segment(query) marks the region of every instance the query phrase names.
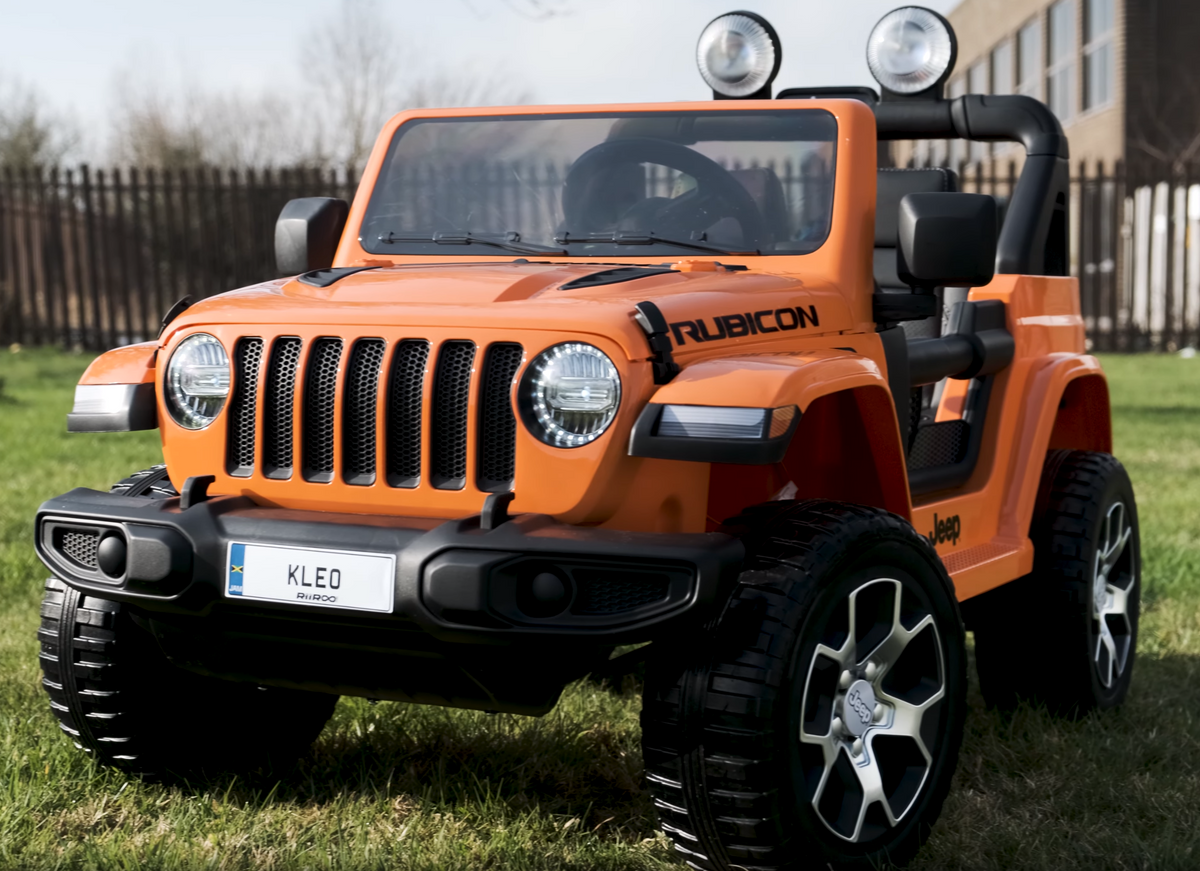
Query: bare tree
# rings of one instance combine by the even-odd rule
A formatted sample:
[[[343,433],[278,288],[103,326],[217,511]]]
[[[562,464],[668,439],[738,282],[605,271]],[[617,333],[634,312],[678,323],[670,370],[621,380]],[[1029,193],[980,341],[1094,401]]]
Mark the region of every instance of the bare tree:
[[[1130,126],[1139,132],[1130,141],[1134,148],[1156,168],[1177,176],[1200,168],[1200,78],[1194,70],[1180,65],[1167,80],[1171,82],[1170,88],[1144,87],[1141,99],[1136,102],[1136,120]]]
[[[389,117],[404,109],[433,106],[490,105],[528,102],[529,94],[497,71],[461,70],[452,74],[431,63],[423,50],[400,37],[373,0],[343,0],[337,15],[314,28],[307,43],[315,49],[306,53],[303,71],[309,82],[311,94],[309,118],[317,121],[313,153],[331,162],[358,167],[364,163],[380,129]],[[532,0],[536,5],[560,0]]]
[[[73,123],[48,111],[44,101],[39,93],[19,80],[11,79],[0,83],[0,164],[17,167],[27,167],[55,164],[77,148],[80,141],[80,133]]]

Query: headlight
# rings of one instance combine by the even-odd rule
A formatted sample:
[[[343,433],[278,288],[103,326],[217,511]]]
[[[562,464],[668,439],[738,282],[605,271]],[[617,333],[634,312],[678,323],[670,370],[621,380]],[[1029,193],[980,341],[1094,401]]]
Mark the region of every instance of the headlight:
[[[697,63],[701,76],[712,89],[725,97],[738,98],[749,97],[768,87],[778,71],[782,54],[776,33],[766,20],[752,13],[738,12],[723,15],[710,22],[702,32],[696,50]]]
[[[198,430],[211,424],[223,408],[230,389],[231,375],[229,358],[220,341],[211,335],[199,333],[184,340],[173,353],[167,370],[165,382],[167,407],[176,422],[187,429]]]
[[[909,95],[916,94],[938,85],[951,71],[955,62],[957,46],[953,30],[945,18],[927,8],[911,6],[893,10],[878,22],[868,39],[867,60],[872,75],[882,87],[896,94]]]
[[[570,448],[588,444],[603,434],[614,419],[620,403],[621,385],[618,371],[608,356],[591,345],[573,342],[553,346],[537,356],[529,366],[523,379],[519,396],[523,415],[530,430],[542,441],[556,447]]]

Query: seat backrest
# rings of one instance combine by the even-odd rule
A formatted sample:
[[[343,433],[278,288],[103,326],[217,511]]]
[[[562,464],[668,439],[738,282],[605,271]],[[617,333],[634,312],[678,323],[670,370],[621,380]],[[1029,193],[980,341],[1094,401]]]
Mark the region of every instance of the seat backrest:
[[[878,170],[874,266],[875,280],[883,290],[909,290],[897,275],[897,259],[899,211],[900,203],[904,196],[912,193],[957,192],[959,188],[957,173],[945,168],[931,167],[919,169],[889,168]]]
[[[763,167],[730,170],[730,173],[750,195],[760,210],[769,239],[761,240],[764,247],[774,243],[786,241],[791,238],[788,210],[782,183],[776,174],[772,169]]]

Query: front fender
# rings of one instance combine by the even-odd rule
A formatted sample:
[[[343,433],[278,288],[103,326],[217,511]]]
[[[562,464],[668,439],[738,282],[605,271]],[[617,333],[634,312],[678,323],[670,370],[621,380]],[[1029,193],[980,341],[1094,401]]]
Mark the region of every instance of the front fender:
[[[706,361],[692,365],[653,395],[650,406],[656,410],[667,405],[759,409],[796,408],[799,412],[787,433],[772,439],[765,437],[754,446],[749,439],[661,438],[659,458],[712,463],[709,517],[724,518],[744,506],[768,499],[781,486],[794,487],[795,498],[825,498],[879,506],[906,518],[912,514],[903,448],[890,388],[877,363],[866,356],[836,349],[788,354],[743,355]],[[669,457],[670,448],[692,442],[708,442],[708,453],[698,447]],[[645,424],[639,449],[655,441],[652,420]]]

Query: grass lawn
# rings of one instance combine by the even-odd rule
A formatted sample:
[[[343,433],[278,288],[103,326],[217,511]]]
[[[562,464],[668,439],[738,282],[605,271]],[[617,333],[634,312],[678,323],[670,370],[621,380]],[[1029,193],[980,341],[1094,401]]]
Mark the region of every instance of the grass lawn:
[[[640,689],[630,677],[619,690],[573,685],[553,713],[540,720],[346,699],[307,759],[282,783],[225,780],[180,787],[144,783],[95,767],[59,732],[40,686],[35,635],[44,570],[31,549],[31,516],[41,500],[79,485],[103,489],[128,473],[159,461],[158,433],[71,437],[63,431],[71,390],[87,359],[53,352],[0,352],[0,688],[0,869],[84,868],[125,869],[388,868],[616,869],[675,868],[666,840],[655,831],[652,807],[641,789],[637,720]],[[1104,360],[1111,379],[1118,455],[1131,471],[1141,511],[1145,583],[1140,656],[1128,705],[1120,711],[1068,724],[1027,708],[1006,719],[986,711],[973,687],[966,741],[956,783],[936,830],[913,867],[920,869],[1195,869],[1200,863],[1200,495],[1200,359],[1115,357]]]

